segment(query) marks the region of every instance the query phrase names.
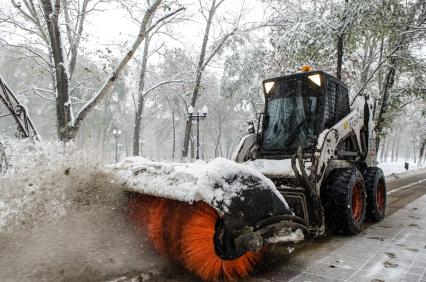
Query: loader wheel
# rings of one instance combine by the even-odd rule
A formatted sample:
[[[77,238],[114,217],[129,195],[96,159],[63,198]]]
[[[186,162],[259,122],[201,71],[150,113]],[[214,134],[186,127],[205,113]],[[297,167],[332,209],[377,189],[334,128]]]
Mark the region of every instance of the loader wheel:
[[[365,220],[366,206],[366,196],[364,180],[359,170],[354,168],[350,168],[348,169],[335,169],[330,175],[324,190],[322,193],[322,199],[324,207],[326,223],[334,234],[351,235],[359,233]]]
[[[385,180],[384,175],[381,169],[376,167],[371,167],[366,170],[364,175],[367,197],[367,205],[366,216],[367,220],[374,222],[379,222],[384,218],[386,205],[386,184]]]

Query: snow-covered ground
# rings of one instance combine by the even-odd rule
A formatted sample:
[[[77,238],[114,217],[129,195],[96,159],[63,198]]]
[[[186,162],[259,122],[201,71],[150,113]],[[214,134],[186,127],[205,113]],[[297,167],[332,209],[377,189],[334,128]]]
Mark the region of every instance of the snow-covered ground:
[[[405,172],[407,171],[404,166],[405,162],[406,161],[400,160],[402,161],[394,162],[389,162],[379,163],[379,167],[383,170],[385,176],[389,176],[393,173],[400,173]],[[413,162],[414,161],[409,161],[409,167],[408,171],[419,170],[417,169],[422,169],[426,168],[426,164],[420,167],[416,165],[418,164]]]

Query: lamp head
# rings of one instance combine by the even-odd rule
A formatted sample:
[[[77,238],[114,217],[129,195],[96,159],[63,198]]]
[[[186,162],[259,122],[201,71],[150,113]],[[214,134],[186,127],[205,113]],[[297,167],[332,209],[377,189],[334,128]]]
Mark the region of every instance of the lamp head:
[[[207,116],[208,112],[208,108],[205,104],[204,107],[202,109],[202,114],[205,116]]]
[[[193,109],[192,105],[188,107],[188,113],[191,117],[192,116],[194,112],[194,107]]]

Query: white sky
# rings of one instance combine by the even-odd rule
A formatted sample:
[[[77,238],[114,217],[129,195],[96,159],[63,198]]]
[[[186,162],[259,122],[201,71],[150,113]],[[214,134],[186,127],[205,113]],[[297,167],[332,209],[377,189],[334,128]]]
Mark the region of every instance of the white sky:
[[[124,51],[122,45],[129,46],[138,32],[139,26],[130,19],[127,13],[116,4],[109,3],[97,6],[101,11],[92,12],[86,18],[86,24],[84,28],[85,33],[89,36],[81,43],[90,50],[97,49],[101,49],[107,46],[114,51]],[[171,26],[172,30],[171,34],[181,42],[178,42],[166,36],[157,37],[156,42],[159,46],[162,42],[167,48],[180,47],[190,50],[198,51],[198,47],[201,43],[206,21],[199,14],[200,9],[199,0],[178,0],[179,3],[187,9],[183,12],[189,19],[184,23],[175,24]],[[262,3],[258,0],[226,0],[217,11],[216,20],[223,18],[228,19],[235,19],[240,13],[242,7],[244,7],[244,16],[242,22],[243,24],[245,19],[251,22],[261,21],[263,14]],[[10,0],[0,0],[0,7],[5,10],[8,9],[14,9]],[[213,39],[217,34],[218,28],[212,30]],[[142,19],[143,15],[141,12],[139,19]],[[210,1],[200,0],[209,4]],[[221,22],[222,27],[227,25]],[[138,1],[142,3],[145,1]]]
[[[101,46],[104,44],[114,44],[121,43],[127,39],[130,43],[139,30],[139,26],[127,17],[127,13],[122,10],[109,8],[90,16],[89,21],[86,27],[86,32],[90,34],[90,45],[95,46]],[[178,42],[166,36],[157,37],[157,45],[164,43],[168,48],[179,47],[183,47],[188,50],[192,50],[197,53],[202,40],[202,36],[205,26],[205,21],[199,14],[200,7],[198,0],[188,0],[184,1],[180,1],[187,9],[183,12],[189,17],[188,21],[171,26],[172,30],[171,34],[181,42]],[[256,0],[227,0],[219,9],[216,19],[224,17],[228,19],[232,19],[239,15],[242,6],[244,8],[245,14],[244,19],[252,21],[260,21],[263,16],[262,4]],[[218,28],[213,29],[213,38],[217,36]],[[144,16],[140,14],[140,19]]]

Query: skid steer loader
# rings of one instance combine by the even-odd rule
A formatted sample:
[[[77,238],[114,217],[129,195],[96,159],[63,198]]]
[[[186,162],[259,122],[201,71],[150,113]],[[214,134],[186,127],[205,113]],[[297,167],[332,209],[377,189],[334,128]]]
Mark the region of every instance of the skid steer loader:
[[[186,173],[181,164],[165,170],[164,164],[139,165],[132,168],[134,176],[152,173],[151,182],[166,186],[187,179],[195,186],[209,183],[212,193],[188,203],[171,189],[154,189],[130,193],[129,210],[130,219],[145,231],[159,251],[177,260],[204,280],[233,279],[246,276],[269,244],[293,244],[305,238],[323,235],[328,227],[335,234],[349,235],[358,234],[365,220],[379,221],[384,217],[386,202],[385,180],[382,171],[377,167],[373,118],[375,109],[369,96],[359,96],[350,108],[348,89],[341,81],[322,71],[308,71],[265,80],[263,86],[265,101],[265,112],[259,117],[257,130],[252,127],[249,134],[242,138],[233,155],[234,164],[216,160],[212,162],[214,166],[221,166],[222,177],[219,173],[209,173],[209,168],[197,163],[197,169],[203,171],[195,177],[182,176]],[[242,167],[254,168],[263,174],[259,175],[249,170],[245,171]],[[165,171],[167,175],[163,183],[158,179]],[[191,194],[204,195],[205,191],[199,190]],[[189,187],[179,184],[184,193]],[[234,173],[234,166],[241,170]],[[207,180],[199,180],[206,174]]]
[[[269,79],[263,82],[265,97],[265,112],[259,122],[263,128],[242,138],[233,156],[235,162],[246,162],[254,159],[254,165],[275,160],[289,160],[284,162],[279,173],[265,171],[266,176],[272,179],[296,216],[302,219],[304,224],[314,236],[324,234],[326,224],[336,234],[352,235],[358,233],[365,219],[379,222],[384,216],[386,201],[386,190],[383,172],[377,167],[375,141],[375,134],[373,121],[374,111],[373,103],[368,96],[359,96],[350,110],[348,88],[334,77],[322,71],[309,71],[277,78]]]

